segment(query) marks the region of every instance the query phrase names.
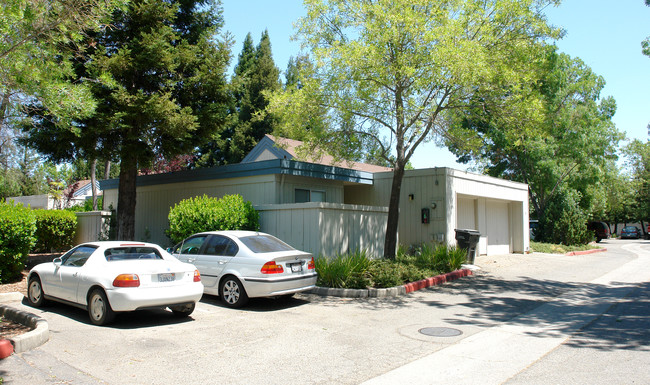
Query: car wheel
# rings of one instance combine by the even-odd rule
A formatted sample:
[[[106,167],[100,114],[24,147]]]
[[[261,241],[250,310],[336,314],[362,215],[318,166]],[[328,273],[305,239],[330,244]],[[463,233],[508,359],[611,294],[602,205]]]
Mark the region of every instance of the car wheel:
[[[28,285],[28,294],[27,298],[30,305],[34,307],[39,307],[43,306],[46,302],[41,282],[38,276],[34,276],[30,278]]]
[[[100,289],[94,289],[90,294],[88,298],[88,312],[92,323],[96,325],[105,325],[113,321],[115,313],[112,309],[104,291]]]
[[[186,317],[192,314],[195,308],[195,303],[190,304],[178,306],[174,306],[170,307],[170,308],[175,316],[180,318],[185,317]]]
[[[236,277],[232,276],[224,277],[220,284],[220,288],[219,292],[221,300],[226,306],[234,308],[238,308],[244,306],[248,301],[248,297],[245,290],[240,281]]]

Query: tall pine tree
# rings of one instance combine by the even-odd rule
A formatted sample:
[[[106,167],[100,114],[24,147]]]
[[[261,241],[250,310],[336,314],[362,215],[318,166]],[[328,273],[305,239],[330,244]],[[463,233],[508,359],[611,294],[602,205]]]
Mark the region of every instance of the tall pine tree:
[[[91,43],[95,51],[85,62],[85,71],[100,81],[92,89],[99,106],[94,118],[96,122],[84,121],[76,122],[74,126],[94,132],[96,138],[110,140],[109,148],[120,163],[119,190],[117,213],[118,228],[117,235],[119,239],[132,240],[135,234],[136,178],[140,169],[149,167],[155,159],[162,157],[170,159],[177,155],[190,153],[207,138],[222,129],[228,115],[227,105],[228,101],[226,71],[230,55],[230,41],[216,41],[215,37],[223,24],[222,11],[219,0],[133,0],[126,9],[113,12],[112,27],[105,29]]]
[[[201,149],[201,156],[197,164],[201,166],[210,166],[240,162],[265,135],[272,132],[276,123],[274,117],[265,113],[268,102],[266,93],[281,89],[280,72],[272,59],[271,45],[268,30],[262,34],[259,44],[255,48],[250,33],[245,37],[242,50],[238,56],[238,62],[234,69],[234,75],[231,81],[231,92],[233,100],[228,128],[219,135],[214,137],[208,144]]]

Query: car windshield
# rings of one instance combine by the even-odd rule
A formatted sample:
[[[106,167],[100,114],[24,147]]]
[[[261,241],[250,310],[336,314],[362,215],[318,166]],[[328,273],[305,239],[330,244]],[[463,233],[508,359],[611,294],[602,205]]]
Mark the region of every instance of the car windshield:
[[[634,227],[626,227],[622,230],[627,231],[636,231],[636,228]]]
[[[265,253],[274,252],[295,250],[294,248],[274,237],[266,235],[256,235],[254,236],[248,236],[239,238],[242,243],[249,248],[252,252],[257,253]]]
[[[139,260],[148,259],[157,260],[161,260],[163,259],[159,252],[156,248],[148,247],[116,247],[107,249],[104,253],[107,261]]]

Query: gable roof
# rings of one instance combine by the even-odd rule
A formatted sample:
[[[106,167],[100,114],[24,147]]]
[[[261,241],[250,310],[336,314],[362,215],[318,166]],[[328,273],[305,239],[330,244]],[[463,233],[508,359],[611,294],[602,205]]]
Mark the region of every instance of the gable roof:
[[[279,159],[298,160],[298,148],[303,145],[302,141],[272,136],[267,134],[240,163],[248,163],[273,159]],[[381,172],[392,171],[392,168],[351,161],[336,161],[330,154],[325,154],[318,158],[309,156],[304,162],[328,166],[333,166],[361,171],[374,173]]]

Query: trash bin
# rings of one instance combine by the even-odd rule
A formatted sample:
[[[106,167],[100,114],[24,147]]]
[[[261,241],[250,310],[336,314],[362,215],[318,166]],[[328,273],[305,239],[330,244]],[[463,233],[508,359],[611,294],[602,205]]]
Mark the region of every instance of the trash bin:
[[[473,264],[475,260],[476,249],[480,236],[479,231],[470,229],[455,229],[456,234],[455,238],[457,241],[459,247],[467,250],[467,261],[469,264]]]

